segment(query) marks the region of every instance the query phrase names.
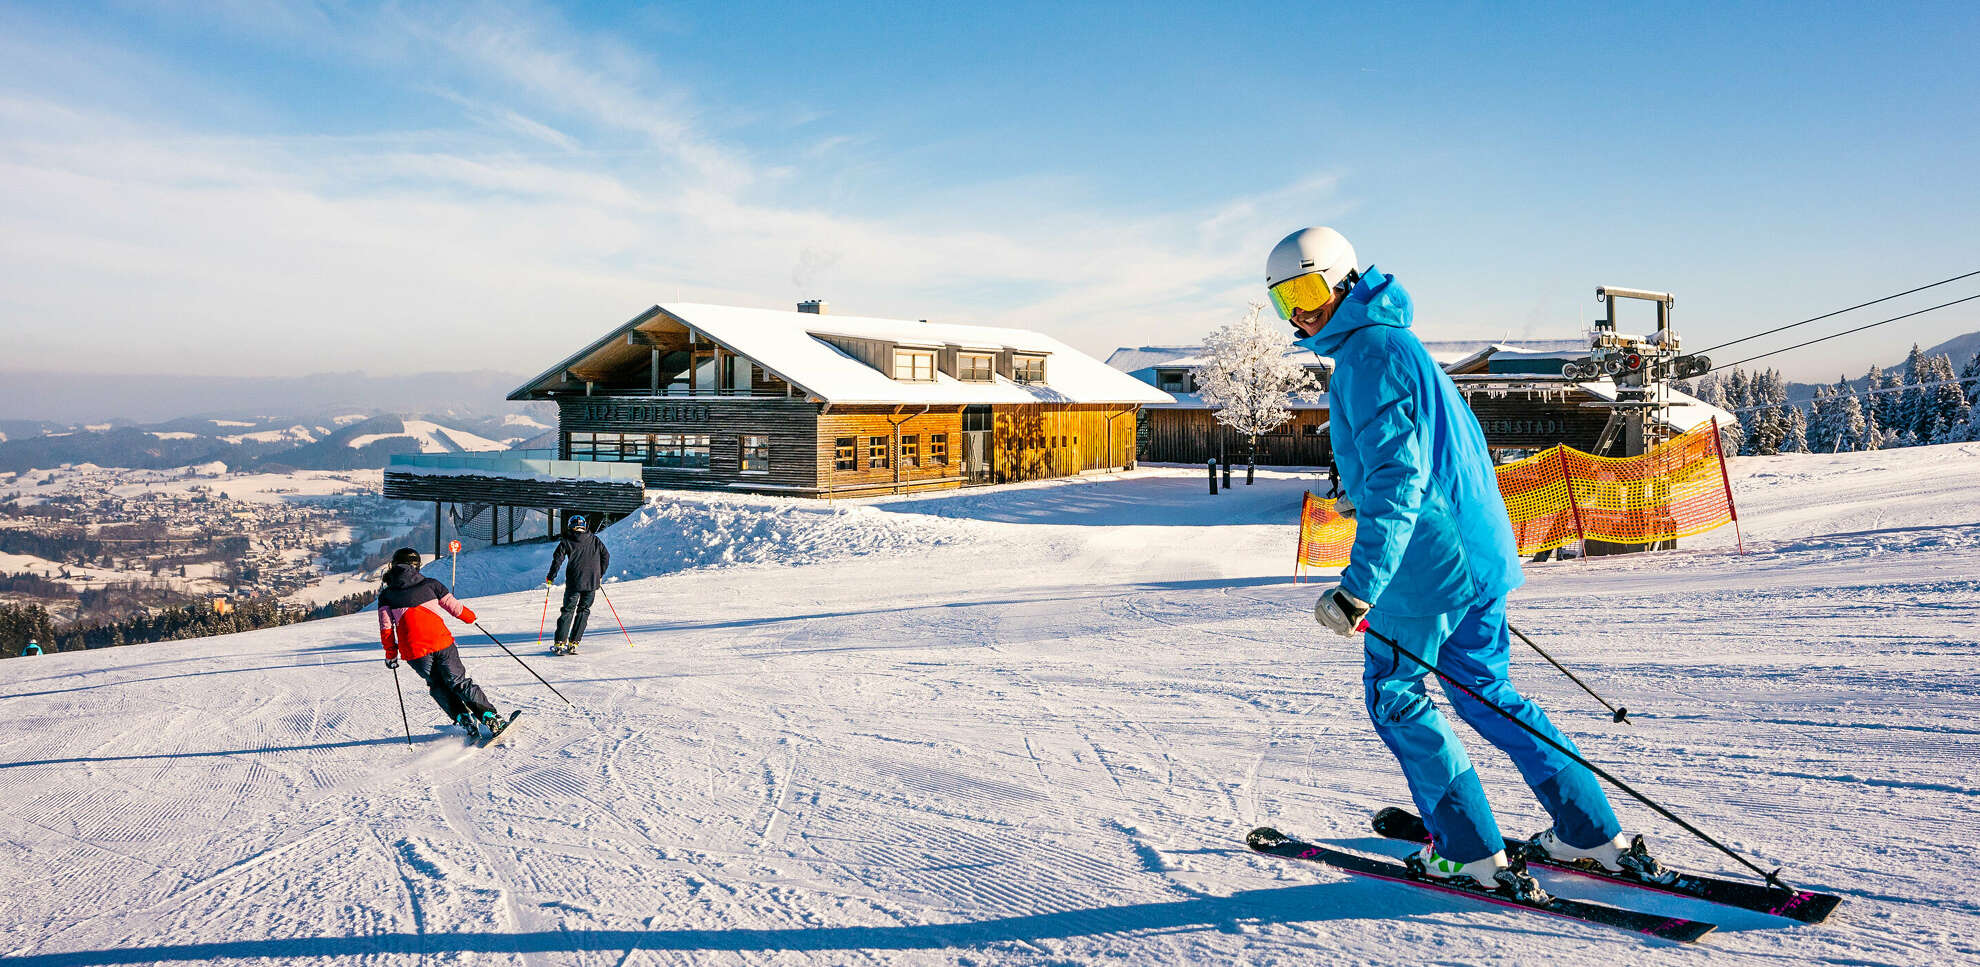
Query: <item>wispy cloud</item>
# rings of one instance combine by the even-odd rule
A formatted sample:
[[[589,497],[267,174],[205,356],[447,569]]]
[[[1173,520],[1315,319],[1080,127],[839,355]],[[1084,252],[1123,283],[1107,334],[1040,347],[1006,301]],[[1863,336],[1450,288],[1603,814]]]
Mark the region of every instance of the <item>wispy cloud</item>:
[[[307,137],[218,131],[194,118],[148,118],[57,88],[0,94],[0,253],[10,267],[0,290],[0,325],[20,338],[20,358],[48,364],[294,372],[355,366],[384,370],[523,366],[560,353],[651,302],[685,298],[772,306],[821,295],[845,310],[1046,328],[1086,349],[1191,338],[1255,300],[1261,258],[1291,212],[1318,219],[1345,207],[1326,175],[1197,208],[1081,202],[1076,189],[1034,193],[1019,182],[942,185],[925,197],[890,198],[886,214],[828,204],[843,167],[875,165],[861,133],[808,132],[779,157],[762,158],[703,119],[692,95],[664,75],[665,58],[582,33],[531,7],[475,8],[471,15],[396,8],[326,17],[312,11],[261,11],[249,26],[275,34],[298,31],[336,55],[368,59],[458,112],[454,123],[427,130]]]

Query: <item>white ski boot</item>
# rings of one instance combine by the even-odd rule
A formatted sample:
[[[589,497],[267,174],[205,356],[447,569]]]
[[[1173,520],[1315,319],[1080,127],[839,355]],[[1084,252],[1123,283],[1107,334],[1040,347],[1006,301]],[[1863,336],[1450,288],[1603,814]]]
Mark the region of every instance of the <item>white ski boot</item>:
[[[1654,884],[1667,884],[1676,880],[1676,873],[1666,868],[1647,851],[1641,835],[1631,837],[1620,833],[1611,840],[1587,849],[1571,846],[1559,838],[1553,829],[1549,829],[1531,840],[1528,848],[1556,862],[1605,872],[1626,878]]]
[[[1522,902],[1544,904],[1553,899],[1527,871],[1524,861],[1514,864],[1503,850],[1480,860],[1464,863],[1447,860],[1435,852],[1434,844],[1427,844],[1405,859],[1405,865],[1418,875],[1437,880],[1468,879],[1479,886]]]

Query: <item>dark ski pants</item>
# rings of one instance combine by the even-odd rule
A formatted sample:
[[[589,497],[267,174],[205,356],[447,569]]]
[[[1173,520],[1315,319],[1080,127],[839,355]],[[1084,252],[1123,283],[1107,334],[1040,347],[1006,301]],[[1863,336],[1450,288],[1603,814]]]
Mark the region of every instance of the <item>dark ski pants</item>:
[[[407,663],[427,684],[432,697],[452,720],[465,711],[477,718],[496,710],[479,687],[468,678],[456,646],[452,645],[424,657],[410,659]]]
[[[1466,751],[1426,693],[1426,669],[1369,635],[1365,639],[1364,685],[1368,711],[1377,731],[1401,765],[1417,809],[1432,832],[1439,855],[1456,862],[1473,862],[1504,849],[1503,839]],[[1467,687],[1571,750],[1575,743],[1556,729],[1538,705],[1520,695],[1509,681],[1510,639],[1505,617],[1504,597],[1461,610],[1427,617],[1404,617],[1371,611],[1368,626],[1433,663]],[[1553,820],[1556,834],[1571,846],[1588,848],[1613,838],[1621,828],[1593,773],[1469,696],[1445,684],[1445,693],[1456,713],[1481,736],[1509,756]]]
[[[575,644],[580,642],[586,628],[591,607],[596,594],[595,590],[578,590],[567,586],[558,622],[555,641]]]

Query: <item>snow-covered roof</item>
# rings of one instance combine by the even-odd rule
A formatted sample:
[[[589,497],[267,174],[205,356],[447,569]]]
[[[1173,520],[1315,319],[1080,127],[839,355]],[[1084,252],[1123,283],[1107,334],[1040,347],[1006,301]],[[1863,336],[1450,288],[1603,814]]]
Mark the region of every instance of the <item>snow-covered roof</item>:
[[[1669,396],[1671,402],[1668,424],[1678,433],[1688,432],[1715,419],[1721,427],[1737,424],[1737,417],[1728,411],[1671,388]],[[1605,378],[1597,381],[1574,384],[1579,388],[1607,401],[1614,401],[1617,397],[1617,389],[1612,380]]]
[[[688,303],[656,305],[512,393],[509,399],[525,399],[540,386],[562,382],[564,372],[595,353],[613,346],[635,329],[663,318],[682,324],[729,351],[742,355],[821,401],[844,404],[885,404],[1167,403],[1171,397],[1049,336],[1030,330]],[[990,382],[961,381],[938,372],[932,382],[899,381],[852,356],[823,338],[832,336],[888,341],[907,347],[940,347],[1047,354],[1044,382],[1020,383],[998,375]]]
[[[1536,355],[1573,354],[1586,355],[1590,341],[1584,337],[1571,338],[1524,340],[1516,344],[1497,340],[1424,340],[1423,345],[1434,360],[1449,369],[1453,364],[1483,352],[1489,356],[1502,352],[1511,352]]]

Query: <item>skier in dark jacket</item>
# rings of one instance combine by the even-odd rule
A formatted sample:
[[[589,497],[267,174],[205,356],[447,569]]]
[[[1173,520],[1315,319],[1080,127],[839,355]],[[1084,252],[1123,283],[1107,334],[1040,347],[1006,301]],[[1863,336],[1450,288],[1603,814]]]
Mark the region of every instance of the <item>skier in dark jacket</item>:
[[[475,622],[476,614],[456,599],[442,582],[422,574],[420,553],[409,547],[395,551],[377,600],[381,636],[389,668],[396,668],[402,657],[426,683],[435,702],[473,738],[483,729],[494,732],[502,718],[480,688],[469,679],[443,615],[450,614],[464,622]]]
[[[565,593],[553,644],[553,654],[575,655],[586,627],[591,606],[610,562],[609,549],[589,531],[587,519],[581,515],[574,515],[569,519],[567,531],[557,544],[545,580],[546,589],[552,586],[559,566],[565,566]]]

